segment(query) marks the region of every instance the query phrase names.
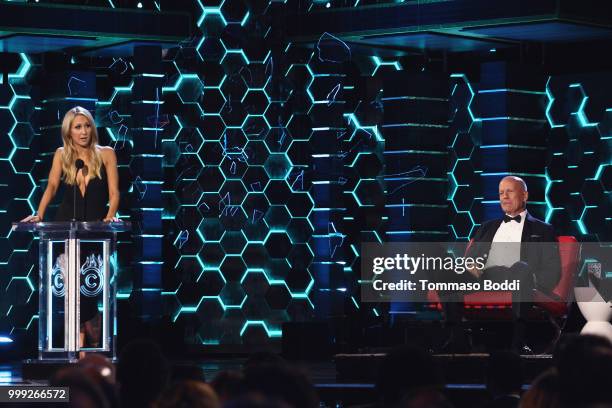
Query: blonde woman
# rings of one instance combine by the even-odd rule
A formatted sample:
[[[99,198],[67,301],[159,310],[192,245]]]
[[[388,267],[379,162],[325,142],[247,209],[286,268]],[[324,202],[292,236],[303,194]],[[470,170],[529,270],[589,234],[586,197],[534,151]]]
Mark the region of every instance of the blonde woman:
[[[78,221],[117,221],[116,214],[119,204],[118,176],[116,155],[112,148],[99,146],[97,130],[91,112],[81,107],[71,108],[65,115],[62,123],[61,132],[64,146],[59,148],[55,152],[46,188],[39,205],[37,213],[24,219],[23,221],[39,222],[44,220],[47,207],[54,197],[62,180],[65,185],[64,196],[55,218],[56,221],[70,221],[74,218]],[[83,168],[77,169],[76,162],[82,161]],[[73,189],[76,183],[76,199]]]
[[[119,204],[118,174],[116,154],[112,148],[99,146],[97,130],[91,112],[81,107],[74,107],[65,114],[61,129],[63,147],[58,148],[54,155],[46,189],[39,204],[37,213],[25,218],[23,222],[40,222],[44,220],[47,207],[56,195],[60,182],[64,182],[64,195],[54,221],[69,221],[73,219],[80,221],[118,221],[116,214]],[[81,333],[81,347],[98,347],[100,340],[101,317],[98,311],[97,299],[92,297],[81,297],[80,307]],[[62,263],[65,254],[60,254],[58,262]]]

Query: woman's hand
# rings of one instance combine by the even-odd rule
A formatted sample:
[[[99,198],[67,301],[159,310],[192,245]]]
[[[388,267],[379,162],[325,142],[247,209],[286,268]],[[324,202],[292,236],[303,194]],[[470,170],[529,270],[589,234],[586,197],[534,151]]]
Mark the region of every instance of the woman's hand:
[[[41,217],[37,214],[33,214],[35,215],[31,215],[21,220],[20,222],[31,222],[33,223],[42,222],[42,217]]]
[[[114,216],[112,217],[105,217],[102,221],[107,223],[110,222],[117,222],[121,221],[120,219]]]

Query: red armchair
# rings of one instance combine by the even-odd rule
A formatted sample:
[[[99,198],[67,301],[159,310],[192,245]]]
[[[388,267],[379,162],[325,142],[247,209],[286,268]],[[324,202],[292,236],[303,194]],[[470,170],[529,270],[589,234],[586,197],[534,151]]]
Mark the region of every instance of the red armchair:
[[[547,349],[548,352],[554,347],[560,336],[566,321],[573,293],[574,284],[578,267],[579,251],[579,244],[574,236],[558,236],[561,270],[561,278],[551,293],[547,294],[539,290],[534,290],[533,303],[536,308],[542,311],[555,330],[555,334]],[[464,307],[468,316],[479,318],[490,318],[496,315],[510,316],[511,304],[511,292],[477,292],[464,295]],[[440,302],[438,296],[430,293],[428,299]],[[440,309],[439,302],[436,308]]]

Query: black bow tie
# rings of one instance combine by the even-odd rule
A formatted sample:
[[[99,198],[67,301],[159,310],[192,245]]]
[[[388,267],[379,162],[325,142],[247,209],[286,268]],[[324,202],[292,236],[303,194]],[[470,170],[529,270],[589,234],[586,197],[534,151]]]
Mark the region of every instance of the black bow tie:
[[[519,223],[521,222],[521,215],[518,215],[514,217],[511,217],[507,215],[504,215],[503,222],[505,223],[509,222],[513,220]]]

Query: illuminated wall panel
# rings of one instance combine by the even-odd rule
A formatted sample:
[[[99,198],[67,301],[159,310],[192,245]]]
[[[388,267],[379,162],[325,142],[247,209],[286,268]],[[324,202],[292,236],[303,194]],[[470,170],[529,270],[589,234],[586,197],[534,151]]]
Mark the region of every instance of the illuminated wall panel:
[[[559,232],[587,239],[610,240],[610,146],[612,122],[609,74],[550,77],[528,67],[518,72],[508,65],[482,65],[480,75],[415,69],[413,58],[383,58],[360,52],[326,32],[310,48],[285,41],[282,28],[271,24],[273,14],[296,8],[296,3],[225,1],[214,3],[194,0],[190,6],[196,34],[153,58],[145,48],[128,58],[7,55],[3,62],[9,73],[0,77],[0,277],[0,334],[30,336],[36,326],[37,300],[36,243],[28,236],[12,236],[9,223],[31,213],[40,198],[54,149],[60,144],[58,124],[65,109],[77,104],[94,110],[102,144],[112,144],[118,155],[122,197],[120,216],[133,222],[134,231],[119,238],[119,298],[121,313],[144,320],[165,317],[188,343],[206,346],[248,345],[274,342],[282,336],[282,323],[337,318],[380,318],[387,308],[359,302],[360,246],[361,242],[467,240],[481,222],[498,214],[497,183],[509,170],[528,179],[532,213],[553,223]],[[313,11],[327,6],[323,2],[306,4]],[[152,11],[155,2],[143,2]]]

